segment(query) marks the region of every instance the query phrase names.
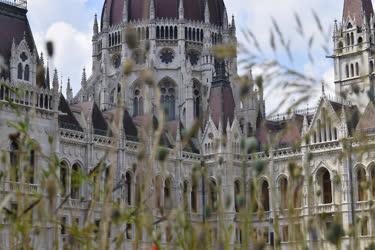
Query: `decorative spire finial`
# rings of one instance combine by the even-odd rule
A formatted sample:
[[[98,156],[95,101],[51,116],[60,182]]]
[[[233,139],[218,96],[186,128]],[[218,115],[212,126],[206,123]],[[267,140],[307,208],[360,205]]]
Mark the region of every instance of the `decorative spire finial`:
[[[97,35],[99,32],[98,23],[97,18],[97,14],[95,14],[94,18],[93,33],[95,35]]]

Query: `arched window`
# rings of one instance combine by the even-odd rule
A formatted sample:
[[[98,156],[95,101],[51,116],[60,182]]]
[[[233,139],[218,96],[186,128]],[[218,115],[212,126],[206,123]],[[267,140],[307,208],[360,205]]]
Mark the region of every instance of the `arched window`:
[[[132,204],[132,178],[130,173],[128,171],[125,176],[125,192],[127,205],[131,206]]]
[[[349,32],[346,36],[346,43],[348,47],[350,44],[350,37]]]
[[[188,193],[189,189],[189,183],[188,181],[184,181],[183,186],[183,200],[184,210],[187,211],[188,211],[189,207],[189,197]]]
[[[133,116],[140,116],[144,114],[144,104],[142,95],[141,90],[137,88],[134,92],[133,107]]]
[[[80,172],[81,170],[79,165],[78,164],[74,164],[72,168],[71,181],[71,198],[74,199],[80,199]]]
[[[359,76],[359,66],[358,61],[355,65],[356,71],[356,76]]]
[[[195,177],[194,176],[192,180],[191,195],[191,208],[192,212],[196,213],[198,209],[197,202],[198,189],[198,185],[197,181]]]
[[[288,181],[285,177],[281,177],[279,182],[280,194],[280,209],[287,209],[288,207],[288,200],[289,202],[288,195]]]
[[[368,199],[367,192],[366,188],[363,185],[364,182],[366,182],[366,173],[364,169],[360,167],[357,171],[357,187],[358,201],[365,201]]]
[[[23,78],[23,67],[21,63],[18,64],[18,68],[17,73],[18,79],[22,80]]]
[[[160,85],[161,97],[161,106],[163,107],[166,117],[166,119],[170,121],[175,119],[175,114],[176,96],[175,88],[173,83],[167,80],[163,81]]]
[[[178,39],[178,30],[176,25],[174,28],[174,39]]]
[[[167,209],[172,209],[173,207],[172,189],[173,183],[171,178],[167,178],[165,181],[164,190],[164,207]]]
[[[189,40],[192,40],[192,30],[193,29],[189,28],[189,32],[188,37]]]
[[[213,212],[216,212],[217,210],[217,185],[215,181],[211,179],[209,182],[209,205]]]
[[[202,43],[204,38],[204,33],[202,28],[201,30],[200,39]]]
[[[60,168],[60,182],[62,190],[61,194],[64,196],[65,196],[68,190],[68,167],[65,162],[62,162]]]
[[[173,39],[174,38],[173,33],[173,28],[174,27],[170,26],[170,30],[169,35],[170,33],[170,39]]]
[[[161,30],[161,39],[162,39],[166,38],[164,36],[164,28],[162,25]]]
[[[35,160],[36,160],[35,156],[35,152],[34,150],[30,150],[29,153],[29,166],[27,166],[26,173],[26,179],[29,183],[34,184],[35,165]]]
[[[24,79],[25,81],[29,81],[30,79],[30,70],[29,65],[26,65],[25,68],[24,75]]]
[[[358,44],[361,44],[363,42],[363,38],[361,37],[359,37],[358,40]]]
[[[262,206],[265,212],[266,211],[270,211],[270,203],[269,198],[270,200],[269,191],[269,185],[267,181],[265,179],[262,183],[261,190],[261,198]]]
[[[197,29],[193,28],[193,41],[197,40],[196,39],[196,30]]]
[[[165,39],[169,39],[169,28],[168,27],[169,26],[165,27]]]
[[[16,142],[18,141],[12,141],[10,145],[9,158],[10,158],[11,170],[11,179],[16,182],[18,182],[20,178],[19,163],[20,158],[19,151],[19,144]]]
[[[318,171],[317,175],[318,181],[318,186],[320,187],[321,197],[321,203],[324,204],[328,204],[332,203],[332,192],[331,177],[329,172],[326,168],[322,168]]]
[[[156,28],[156,38],[159,39],[160,39],[160,29],[158,25]]]
[[[194,118],[196,119],[200,119],[201,113],[201,96],[200,83],[198,82],[194,82],[193,86],[193,90],[194,106]]]
[[[371,186],[372,196],[372,200],[375,200],[375,167],[374,164],[371,168]]]
[[[241,206],[240,208],[241,191],[241,184],[239,180],[236,180],[234,183],[234,197],[235,201],[234,199],[235,210],[237,213],[240,212]]]

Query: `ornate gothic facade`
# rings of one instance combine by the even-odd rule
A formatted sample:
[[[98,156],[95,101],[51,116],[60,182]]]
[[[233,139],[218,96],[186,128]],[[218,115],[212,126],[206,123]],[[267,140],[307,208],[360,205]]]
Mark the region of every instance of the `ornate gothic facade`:
[[[105,0],[99,24],[95,15],[92,42],[92,75],[87,77],[84,69],[79,92],[74,96],[69,82],[65,97],[60,91],[57,71],[52,71],[52,81],[42,56],[38,55],[26,14],[26,1],[0,1],[0,52],[6,67],[0,68],[0,127],[1,135],[0,146],[8,164],[1,165],[2,171],[7,172],[6,166],[12,166],[18,145],[7,137],[15,131],[7,121],[19,120],[8,103],[9,99],[19,107],[23,117],[29,117],[29,110],[36,110],[31,123],[31,135],[39,144],[45,156],[55,152],[62,161],[59,174],[65,189],[70,191],[71,197],[58,214],[66,224],[77,223],[82,225],[85,218],[89,200],[93,199],[90,186],[86,184],[78,188],[72,186],[71,173],[78,169],[88,174],[103,160],[106,165],[115,164],[114,183],[120,183],[122,187],[114,192],[114,199],[128,206],[135,206],[137,188],[145,173],[143,168],[134,168],[141,145],[140,138],[145,131],[147,120],[151,113],[157,128],[157,94],[140,76],[145,69],[151,70],[160,92],[160,102],[165,114],[166,124],[161,143],[170,153],[164,169],[157,161],[150,171],[155,180],[150,186],[152,197],[150,204],[155,210],[155,217],[161,216],[159,207],[176,207],[184,203],[192,220],[201,222],[205,205],[214,207],[219,197],[231,197],[230,205],[225,208],[225,224],[235,227],[230,241],[233,248],[243,243],[245,236],[239,225],[237,199],[241,194],[250,195],[253,191],[251,182],[258,183],[259,206],[265,213],[260,219],[254,212],[255,236],[265,240],[271,249],[278,234],[284,250],[299,240],[296,230],[305,232],[307,245],[331,246],[326,242],[324,229],[330,225],[336,212],[340,212],[346,232],[353,225],[359,228],[360,245],[363,249],[375,238],[375,218],[371,212],[372,201],[375,197],[375,188],[362,190],[360,183],[375,178],[375,152],[372,148],[359,156],[354,149],[351,155],[342,158],[344,149],[360,147],[354,140],[345,140],[360,132],[369,135],[369,145],[374,145],[375,105],[366,96],[372,96],[374,84],[375,22],[371,0],[345,0],[342,24],[335,23],[333,39],[334,45],[335,90],[338,98],[344,91],[351,102],[330,98],[323,94],[315,110],[296,111],[273,119],[266,118],[262,89],[251,88],[241,103],[237,78],[237,58],[220,61],[215,59],[211,49],[216,44],[236,43],[236,27],[234,19],[229,20],[223,0]],[[17,189],[25,193],[40,192],[41,175],[48,165],[41,155],[30,152],[31,174],[26,179],[22,170],[13,178],[8,177],[0,183],[1,196]],[[33,236],[36,249],[50,249],[55,238],[48,226]],[[197,119],[203,121],[197,136],[191,139],[188,147],[182,148],[182,130],[191,128]],[[241,138],[255,136],[258,142],[257,153],[245,155],[240,151]],[[192,176],[193,168],[203,160],[207,169],[207,184],[204,189]],[[265,161],[265,168],[259,176],[255,176],[252,167],[243,172],[241,162],[244,156],[249,166],[260,160]],[[124,230],[126,240],[122,249],[130,249],[136,228],[130,223],[116,230]],[[285,218],[286,200],[292,199],[298,216],[294,224]],[[292,161],[302,167],[303,179],[297,182],[291,180],[289,168]],[[0,230],[1,249],[9,249],[7,222],[1,217],[0,222],[6,226]],[[325,214],[319,228],[323,230],[309,231],[310,217]],[[134,28],[138,43],[136,48],[130,49],[126,41],[130,26]],[[112,135],[112,121],[122,117],[120,139],[115,140]],[[124,81],[122,65],[127,58],[134,59],[134,68]],[[124,109],[121,117],[116,110],[120,93],[124,93]],[[208,219],[214,233],[219,231],[214,211]],[[166,243],[174,237],[167,227],[163,229],[162,242]],[[97,224],[101,218],[100,201],[91,219]],[[20,96],[10,93],[6,86],[24,90]],[[351,237],[345,236],[342,241],[343,248],[349,249]],[[42,65],[47,73],[40,79],[37,70]],[[115,162],[106,154],[110,149],[116,152]],[[147,247],[151,240],[145,234],[142,241]],[[65,230],[61,230],[60,241],[66,240]],[[58,137],[51,145],[49,135]],[[219,186],[218,197],[211,192]],[[366,100],[366,109],[357,108]],[[360,92],[360,98],[356,98],[354,92]],[[310,140],[303,140],[309,134]]]

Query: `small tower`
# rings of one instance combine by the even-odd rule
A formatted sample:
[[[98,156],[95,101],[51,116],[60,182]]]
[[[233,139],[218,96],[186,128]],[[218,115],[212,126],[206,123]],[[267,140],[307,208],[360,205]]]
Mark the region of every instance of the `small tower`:
[[[70,80],[70,78],[68,78],[66,93],[66,95],[68,103],[71,103],[73,99],[73,91],[71,87]]]
[[[369,90],[373,88],[374,82],[373,74],[374,68],[374,56],[370,53],[375,49],[374,42],[374,37],[371,31],[374,24],[370,23],[373,19],[374,13],[371,0],[345,0],[344,5],[342,22],[340,28],[335,21],[333,38],[334,46],[334,54],[333,52],[334,66],[335,90],[337,96],[347,96],[349,100],[361,107],[366,105],[368,101],[367,97]]]
[[[182,20],[184,19],[184,0],[179,0],[179,19]]]
[[[208,0],[206,0],[205,3],[205,8],[204,15],[205,23],[210,23],[210,13],[208,4]]]
[[[86,71],[84,67],[83,69],[81,81],[81,86],[84,90],[86,88],[87,84],[87,80]]]
[[[94,36],[98,35],[99,31],[97,18],[97,14],[95,14],[94,19],[93,30],[93,34]]]

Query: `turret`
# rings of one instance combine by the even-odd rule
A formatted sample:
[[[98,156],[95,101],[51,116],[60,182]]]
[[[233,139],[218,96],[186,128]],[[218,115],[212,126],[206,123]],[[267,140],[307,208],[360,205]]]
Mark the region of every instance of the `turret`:
[[[123,23],[127,23],[129,19],[128,14],[129,13],[128,10],[128,1],[126,0],[124,0],[124,3],[122,19]]]
[[[206,0],[205,3],[205,8],[204,15],[205,23],[210,23],[210,13],[208,4],[208,0]]]
[[[66,91],[66,95],[68,103],[71,103],[73,99],[73,91],[71,87],[70,80],[70,78],[68,78],[67,86]]]
[[[155,18],[155,0],[150,0],[149,15],[150,20],[154,20]]]
[[[45,77],[45,87],[48,89],[50,89],[50,79],[49,64],[47,60],[46,76]]]
[[[94,36],[98,35],[98,30],[99,32],[98,27],[97,14],[95,14],[94,19],[93,30],[93,34]]]
[[[87,85],[87,82],[86,71],[84,67],[83,69],[81,81],[81,86],[84,90],[85,89]]]
[[[180,0],[179,3],[179,19],[182,20],[184,19],[184,0]]]

